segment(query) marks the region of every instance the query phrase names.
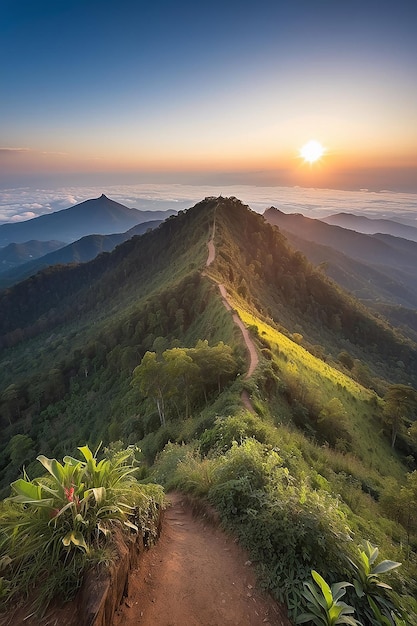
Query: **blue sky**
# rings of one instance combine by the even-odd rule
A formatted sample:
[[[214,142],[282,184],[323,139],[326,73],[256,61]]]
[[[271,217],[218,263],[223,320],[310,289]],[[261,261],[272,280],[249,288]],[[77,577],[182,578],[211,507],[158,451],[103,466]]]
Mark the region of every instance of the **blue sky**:
[[[415,34],[417,6],[413,0],[344,2],[321,0],[238,2],[135,2],[127,0],[42,1],[0,0],[2,19],[0,25],[1,79],[0,120],[0,186],[78,184],[160,182],[294,185],[353,189],[366,188],[417,191],[417,41]],[[327,149],[321,162],[312,167],[300,162],[299,148],[314,137]]]

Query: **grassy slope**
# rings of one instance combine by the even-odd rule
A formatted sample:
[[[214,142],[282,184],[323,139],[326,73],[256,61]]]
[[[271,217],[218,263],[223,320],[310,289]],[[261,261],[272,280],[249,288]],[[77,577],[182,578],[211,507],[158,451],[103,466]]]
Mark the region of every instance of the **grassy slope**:
[[[235,308],[246,325],[255,325],[264,340],[271,345],[275,361],[284,380],[297,376],[300,386],[307,389],[319,406],[323,406],[335,396],[340,399],[349,418],[348,429],[352,439],[352,448],[365,467],[371,468],[381,475],[401,478],[405,472],[401,463],[393,453],[386,438],[382,434],[380,425],[376,425],[374,417],[376,394],[360,385],[347,375],[324,362],[284,335],[241,306],[235,305]]]

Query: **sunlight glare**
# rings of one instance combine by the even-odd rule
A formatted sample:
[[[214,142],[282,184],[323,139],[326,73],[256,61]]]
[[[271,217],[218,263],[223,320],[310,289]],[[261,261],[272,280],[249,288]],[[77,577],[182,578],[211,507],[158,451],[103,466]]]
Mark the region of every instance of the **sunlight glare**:
[[[315,140],[311,140],[303,146],[300,150],[300,155],[306,162],[313,163],[320,159],[323,155],[325,151],[323,147],[319,142]]]

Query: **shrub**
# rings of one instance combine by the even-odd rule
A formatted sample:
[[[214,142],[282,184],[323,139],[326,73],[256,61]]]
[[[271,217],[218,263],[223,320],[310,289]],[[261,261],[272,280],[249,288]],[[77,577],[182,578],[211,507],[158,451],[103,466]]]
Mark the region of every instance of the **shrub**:
[[[152,518],[163,501],[163,494],[161,488],[140,485],[134,477],[136,471],[133,448],[115,452],[113,456],[98,461],[88,446],[79,448],[84,460],[66,456],[62,464],[55,460],[41,455],[37,458],[49,474],[31,481],[26,475],[12,483],[12,495],[2,504],[0,545],[1,551],[9,558],[4,574],[10,584],[6,602],[20,594],[29,595],[37,585],[34,607],[36,611],[45,610],[53,597],[58,593],[65,599],[72,597],[82,581],[82,573],[87,565],[110,558],[107,549],[111,544],[112,532],[117,528],[127,533],[153,534]]]

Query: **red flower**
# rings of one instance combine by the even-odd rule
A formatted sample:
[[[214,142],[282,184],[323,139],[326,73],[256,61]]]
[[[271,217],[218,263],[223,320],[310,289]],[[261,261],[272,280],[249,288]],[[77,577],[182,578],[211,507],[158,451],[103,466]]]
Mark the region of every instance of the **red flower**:
[[[65,495],[69,503],[74,501],[74,487],[69,487],[71,488],[64,488]]]

